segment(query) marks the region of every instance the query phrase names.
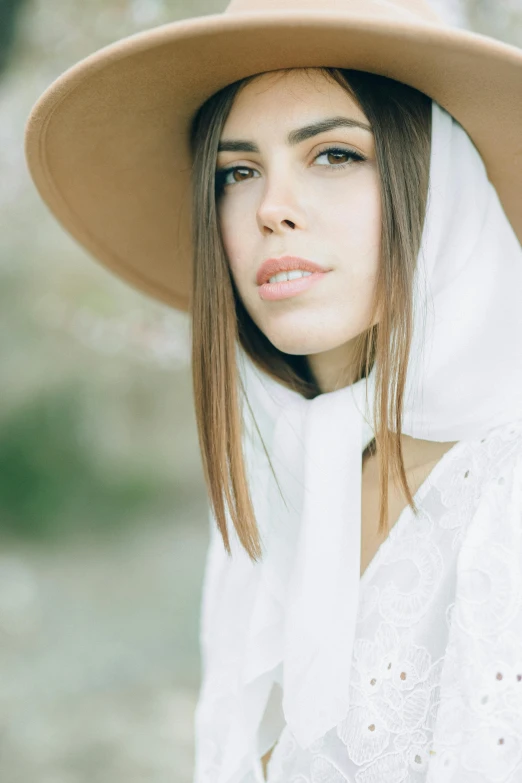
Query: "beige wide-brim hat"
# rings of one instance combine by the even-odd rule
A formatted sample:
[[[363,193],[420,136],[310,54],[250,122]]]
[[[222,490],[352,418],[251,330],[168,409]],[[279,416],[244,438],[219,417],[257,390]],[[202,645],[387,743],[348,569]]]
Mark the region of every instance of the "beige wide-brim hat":
[[[522,243],[522,50],[491,38],[449,26],[436,15],[426,0],[233,0],[223,13],[170,23],[124,38],[93,53],[67,70],[48,87],[31,110],[25,130],[25,149],[29,170],[39,193],[57,219],[98,261],[138,289],[182,311],[190,311],[192,276],[190,123],[203,101],[228,84],[255,73],[306,66],[350,68],[381,74],[407,84],[427,94],[449,112],[466,130],[482,157],[511,224]]]

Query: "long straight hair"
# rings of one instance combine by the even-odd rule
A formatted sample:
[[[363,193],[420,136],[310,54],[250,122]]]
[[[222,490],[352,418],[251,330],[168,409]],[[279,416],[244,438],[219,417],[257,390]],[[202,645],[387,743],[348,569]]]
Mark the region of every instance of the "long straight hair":
[[[306,356],[287,355],[276,348],[251,319],[238,294],[225,253],[218,220],[216,180],[217,151],[221,133],[236,96],[243,87],[261,74],[257,74],[232,83],[210,97],[200,108],[192,121],[191,138],[193,197],[193,283],[191,304],[192,376],[196,420],[204,474],[212,510],[227,552],[231,553],[226,517],[227,509],[240,542],[254,563],[262,557],[260,538],[249,490],[242,448],[242,429],[236,349],[237,341],[259,368],[309,400],[322,393],[310,370]],[[396,479],[409,505],[418,513],[406,477],[401,444],[402,412],[413,325],[413,280],[426,212],[431,144],[431,99],[414,88],[381,75],[354,70],[331,68],[303,68],[302,71],[317,70],[343,87],[363,111],[372,127],[380,186],[382,210],[380,253],[372,317],[379,313],[379,320],[356,339],[356,380],[367,376],[375,364],[375,445],[379,462],[380,509],[378,534],[389,530],[387,515],[389,473]]]

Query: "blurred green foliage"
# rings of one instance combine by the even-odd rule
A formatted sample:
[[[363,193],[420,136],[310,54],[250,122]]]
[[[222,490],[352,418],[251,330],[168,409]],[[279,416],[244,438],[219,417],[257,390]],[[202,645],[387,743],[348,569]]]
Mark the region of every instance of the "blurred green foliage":
[[[123,526],[182,520],[195,504],[199,518],[205,496],[194,419],[189,367],[184,356],[183,324],[166,324],[167,308],[135,291],[103,268],[60,227],[38,195],[28,173],[23,152],[24,127],[32,105],[65,68],[112,40],[198,10],[175,0],[93,0],[87,4],[76,0],[0,0],[0,65],[4,65],[0,87],[0,373],[2,380],[0,403],[0,536],[46,540],[86,534],[110,534]]]
[[[18,13],[27,0],[0,0],[0,74],[5,68],[9,60],[15,39],[15,35],[17,27]]]
[[[82,437],[82,390],[73,384],[39,394],[16,409],[0,423],[0,526],[5,533],[23,536],[52,538],[80,530],[99,533],[115,528],[156,507],[169,496],[173,511],[181,490],[174,482],[168,484],[154,469],[122,467],[120,471],[108,466],[100,451],[94,451]]]

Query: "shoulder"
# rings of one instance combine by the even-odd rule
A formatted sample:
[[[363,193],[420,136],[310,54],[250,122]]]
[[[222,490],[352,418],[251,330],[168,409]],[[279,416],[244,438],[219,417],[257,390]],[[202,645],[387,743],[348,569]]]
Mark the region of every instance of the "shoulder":
[[[463,449],[461,455],[468,458],[469,480],[474,470],[478,479],[474,487],[475,507],[465,531],[457,558],[455,596],[451,606],[451,621],[442,680],[441,697],[434,739],[437,764],[450,762],[459,780],[469,769],[474,769],[476,783],[487,783],[502,761],[507,765],[509,759],[499,756],[499,745],[514,751],[522,746],[522,711],[512,708],[520,703],[520,690],[522,654],[522,422],[493,429],[485,438],[468,443],[469,449]]]
[[[454,633],[461,635],[461,652],[475,656],[477,665],[485,665],[493,660],[498,652],[497,643],[511,646],[514,634],[522,654],[522,428],[520,422],[510,426],[496,429],[481,445],[488,447],[481,455],[487,460],[487,478],[477,490],[475,508],[465,528],[457,559],[454,616],[456,627]]]
[[[482,436],[462,442],[454,451],[445,470],[441,475],[438,487],[442,504],[445,509],[444,526],[457,528],[456,539],[463,549],[459,555],[459,567],[467,568],[473,561],[482,563],[486,571],[492,562],[487,553],[496,551],[500,561],[506,555],[503,549],[520,550],[522,539],[522,490],[522,421],[516,421],[494,428]]]
[[[465,581],[473,573],[478,580],[478,573],[487,578],[482,584],[497,585],[498,590],[493,592],[498,599],[502,591],[500,585],[510,583],[514,595],[518,593],[522,576],[522,422],[516,422],[496,428],[474,445],[470,452],[475,472],[475,500],[473,513],[465,531],[458,566],[461,579]]]
[[[475,488],[475,497],[492,492],[506,496],[513,482],[517,480],[522,459],[522,420],[517,420],[495,427],[481,437],[466,443],[467,448],[461,453],[461,458],[468,467],[468,476]],[[505,487],[500,492],[495,490],[496,487]]]
[[[434,483],[439,491],[443,507],[454,517],[462,535],[475,509],[492,494],[501,495],[506,499],[518,465],[522,459],[522,420],[507,423],[493,428],[482,435],[458,442],[441,460],[441,467],[435,478]]]
[[[491,510],[499,512],[501,507],[505,509],[520,506],[522,499],[522,421],[519,420],[497,427],[492,430],[476,444],[474,452],[474,460],[478,474],[481,479],[481,490],[480,494],[484,505],[489,506]]]
[[[510,461],[515,459],[522,454],[522,419],[509,422],[498,426],[492,429],[479,440],[484,452],[485,456],[493,460]]]

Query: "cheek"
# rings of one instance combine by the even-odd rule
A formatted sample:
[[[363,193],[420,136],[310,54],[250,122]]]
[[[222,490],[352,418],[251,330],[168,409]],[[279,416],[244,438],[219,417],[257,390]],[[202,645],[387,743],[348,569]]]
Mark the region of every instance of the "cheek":
[[[351,337],[368,328],[373,306],[380,263],[382,214],[380,191],[377,182],[371,181],[366,188],[358,188],[357,197],[339,201],[326,217],[330,224],[322,228],[333,240],[339,254],[339,277],[334,309],[336,316],[348,331]],[[372,323],[379,320],[378,313]]]
[[[353,312],[366,312],[374,293],[379,267],[381,243],[381,211],[380,194],[376,188],[359,191],[358,198],[342,203],[338,203],[325,217],[329,224],[323,225],[322,232],[334,243],[339,261],[340,280],[343,279],[339,294],[349,301]]]
[[[372,253],[379,248],[381,228],[381,206],[380,193],[376,182],[371,180],[364,186],[358,187],[354,194],[348,193],[345,198],[339,198],[332,202],[329,209],[324,211],[324,218],[327,223],[325,228],[342,241],[344,247],[357,251],[357,257],[362,253]]]

